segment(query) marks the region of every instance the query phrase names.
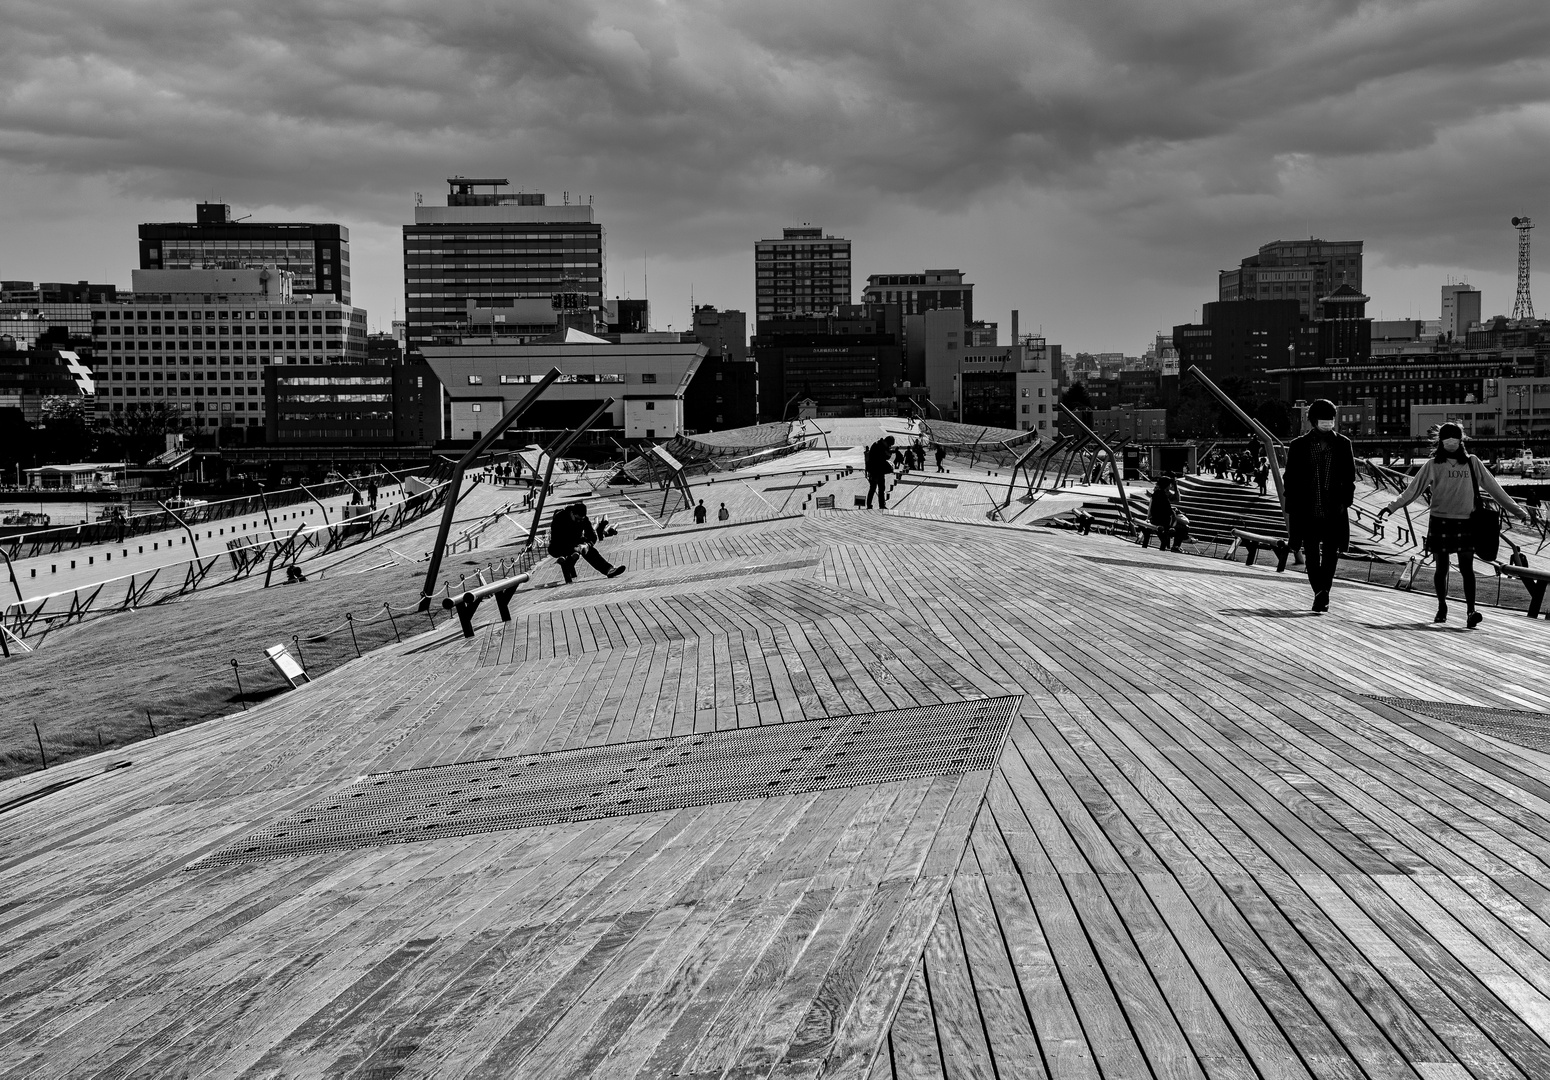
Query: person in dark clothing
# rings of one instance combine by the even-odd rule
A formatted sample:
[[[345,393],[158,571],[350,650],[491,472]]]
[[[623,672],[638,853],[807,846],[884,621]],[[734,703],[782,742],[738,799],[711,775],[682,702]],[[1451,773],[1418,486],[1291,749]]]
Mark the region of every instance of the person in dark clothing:
[[[894,470],[889,460],[895,440],[892,436],[886,436],[873,443],[864,456],[865,471],[869,482],[866,507],[871,510],[874,492],[877,496],[879,509],[886,510],[886,477]]]
[[[943,463],[947,453],[944,447],[937,445],[935,449],[936,473],[945,473],[949,470],[945,469]]]
[[[368,487],[368,497],[370,508],[375,509],[377,505],[379,494],[378,486],[375,482],[371,482]]]
[[[1335,432],[1336,406],[1325,398],[1310,404],[1307,415],[1313,429],[1289,443],[1283,480],[1290,547],[1303,549],[1310,587],[1314,593],[1313,612],[1328,611],[1330,591],[1340,555],[1350,544],[1349,508],[1354,502],[1356,474],[1352,442]]]
[[[1176,490],[1169,476],[1164,475],[1158,482],[1151,496],[1148,514],[1148,521],[1158,533],[1161,550],[1167,550],[1172,533],[1174,508],[1176,504]],[[1149,539],[1143,535],[1143,546],[1149,546]]]
[[[611,578],[623,573],[625,566],[614,566],[596,550],[598,535],[587,515],[585,503],[579,502],[556,511],[551,521],[548,552],[559,562],[566,584],[576,579],[575,566],[578,558],[583,558],[600,573]],[[605,518],[604,527],[605,535],[607,531]]]
[[[925,463],[925,448],[923,442],[917,437],[913,443],[911,449],[914,470],[923,472]]]
[[[694,520],[696,524],[704,524],[707,516],[707,510],[702,499],[694,509]]]

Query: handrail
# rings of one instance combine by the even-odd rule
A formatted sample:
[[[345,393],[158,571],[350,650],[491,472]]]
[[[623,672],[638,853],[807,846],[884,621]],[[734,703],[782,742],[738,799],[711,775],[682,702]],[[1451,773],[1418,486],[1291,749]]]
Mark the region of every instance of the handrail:
[[[1115,483],[1119,494],[1121,508],[1132,531],[1138,531],[1123,484],[1123,470],[1109,445],[1094,432],[1069,407],[1057,402],[1055,407],[1066,414],[1078,427],[1083,434],[1095,442],[1108,457],[1114,475]]]
[[[552,481],[554,462],[613,405],[615,398],[609,397],[603,400],[589,417],[575,429],[561,434],[555,441],[548,452],[548,463],[535,503],[532,521],[525,544],[531,548],[538,533],[543,510]]]
[[[509,602],[518,587],[530,580],[530,573],[523,572],[498,580],[483,584],[465,592],[455,600],[450,594],[443,597],[442,606],[445,610],[456,610],[465,638],[473,638],[472,616],[483,599],[490,597],[495,599],[501,619],[506,622],[511,621]]]
[[[434,589],[461,492],[462,481],[466,468],[488,449],[548,388],[562,374],[557,367],[551,367],[547,374],[480,439],[453,465],[449,491],[433,547],[422,593],[426,595],[418,610],[429,611],[429,595]]]
[[[1274,482],[1283,517],[1287,516],[1285,488],[1278,451],[1283,445],[1261,423],[1251,417],[1195,365],[1191,365],[1189,371],[1222,405],[1230,410],[1258,439],[1264,448],[1270,473]]]

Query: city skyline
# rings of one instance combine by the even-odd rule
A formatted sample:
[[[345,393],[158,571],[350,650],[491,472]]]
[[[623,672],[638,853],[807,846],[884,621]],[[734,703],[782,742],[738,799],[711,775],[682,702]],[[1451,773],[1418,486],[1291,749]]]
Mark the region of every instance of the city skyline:
[[[1542,216],[1534,179],[1550,138],[1550,90],[1543,47],[1550,9],[1518,0],[1428,8],[1368,6],[1343,17],[1313,3],[1241,4],[1220,12],[1183,4],[961,4],[952,15],[792,7],[776,12],[666,4],[646,12],[611,4],[503,8],[405,3],[387,14],[316,5],[152,13],[104,3],[55,8],[28,1],[7,5],[13,35],[0,47],[13,87],[0,102],[0,176],[10,197],[0,211],[0,277],[128,283],[139,223],[188,220],[195,201],[227,202],[257,220],[335,221],[351,229],[355,299],[377,329],[403,313],[401,226],[413,220],[415,191],[436,202],[445,176],[495,174],[556,201],[591,197],[608,235],[608,295],[651,296],[653,325],[687,329],[691,301],[754,312],[753,244],[806,221],[853,241],[852,296],[870,275],[901,267],[960,266],[977,284],[979,317],[1003,322],[1020,308],[1024,327],[1076,351],[1133,352],[1216,297],[1216,274],[1268,241],[1304,237],[1365,240],[1370,315],[1435,319],[1440,285],[1461,276],[1482,290],[1484,316],[1511,311],[1516,250],[1512,215]]]

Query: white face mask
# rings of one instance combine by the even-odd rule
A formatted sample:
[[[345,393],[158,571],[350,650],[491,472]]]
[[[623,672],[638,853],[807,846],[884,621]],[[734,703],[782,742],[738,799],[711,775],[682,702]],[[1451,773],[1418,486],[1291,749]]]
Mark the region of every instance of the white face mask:
[[[1320,420],[1316,422],[1318,429],[1325,432],[1333,431],[1335,427],[1335,420]]]
[[[1461,444],[1460,439],[1451,438],[1441,440],[1442,448],[1449,453],[1457,452]]]

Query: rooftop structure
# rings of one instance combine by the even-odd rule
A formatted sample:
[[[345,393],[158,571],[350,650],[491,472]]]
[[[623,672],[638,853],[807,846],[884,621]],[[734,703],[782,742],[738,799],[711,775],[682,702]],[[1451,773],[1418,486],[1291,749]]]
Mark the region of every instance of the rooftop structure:
[[[1492,611],[1481,631],[1448,636],[1449,664],[1413,644],[1431,604],[1413,593],[1341,580],[1329,615],[1309,617],[1300,574],[1138,548],[1117,538],[986,522],[984,488],[1006,480],[957,453],[928,485],[900,481],[888,514],[780,508],[808,475],[840,504],[865,482],[836,474],[875,436],[916,430],[895,419],[824,424],[832,446],[714,475],[709,527],[644,525],[608,545],[628,576],[546,589],[560,571],[544,562],[512,599],[510,623],[482,607],[470,640],[450,621],[395,634],[384,619],[364,657],[231,717],[0,784],[6,992],[0,1070],[39,1078],[98,1072],[590,1077],[1337,1076],[1540,1077],[1550,1051],[1536,985],[1550,985],[1538,869],[1550,828],[1548,625]],[[265,642],[286,640],[274,610],[215,593],[129,616],[137,666],[170,649],[203,666],[206,642],[249,616]],[[32,672],[80,662],[67,636],[7,668],[8,690],[28,693]],[[625,519],[627,504],[591,481],[556,493]],[[469,497],[487,518],[511,496],[482,484]],[[767,428],[723,436],[734,454],[769,441]],[[984,429],[940,425],[932,434],[966,448]],[[380,576],[342,573],[325,580],[367,594]]]

